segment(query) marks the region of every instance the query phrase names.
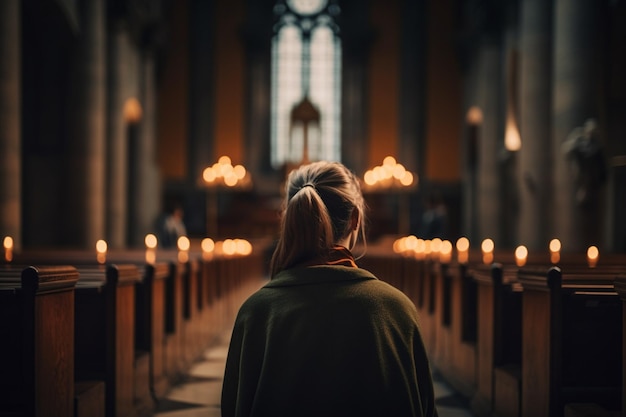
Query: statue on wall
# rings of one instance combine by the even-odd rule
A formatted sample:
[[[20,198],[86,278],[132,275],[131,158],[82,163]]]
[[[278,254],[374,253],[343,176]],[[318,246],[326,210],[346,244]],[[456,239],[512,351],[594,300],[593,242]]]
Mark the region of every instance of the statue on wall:
[[[601,186],[606,182],[607,176],[607,171],[605,158],[602,145],[598,137],[598,129],[596,119],[588,119],[583,126],[577,127],[570,133],[562,145],[562,150],[566,157],[569,161],[573,172],[576,189],[576,201],[581,206],[585,206],[595,201],[598,192]]]

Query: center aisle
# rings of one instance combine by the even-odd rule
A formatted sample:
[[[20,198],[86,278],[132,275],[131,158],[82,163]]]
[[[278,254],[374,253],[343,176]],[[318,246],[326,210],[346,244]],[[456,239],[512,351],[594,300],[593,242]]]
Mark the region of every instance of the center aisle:
[[[230,330],[220,337],[217,344],[206,351],[201,359],[193,365],[183,383],[172,388],[166,397],[160,400],[154,417],[221,417],[220,400],[222,381],[230,336]],[[434,379],[436,401],[439,417],[472,417],[467,400],[452,390],[435,372]]]

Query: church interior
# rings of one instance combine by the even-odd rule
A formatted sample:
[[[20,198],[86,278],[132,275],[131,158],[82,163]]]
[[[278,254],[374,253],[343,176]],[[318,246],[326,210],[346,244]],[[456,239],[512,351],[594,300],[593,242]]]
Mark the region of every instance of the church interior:
[[[267,263],[278,235],[287,173],[300,165],[319,160],[340,161],[359,177],[367,206],[367,248],[359,264],[404,292],[415,302],[433,368],[467,402],[468,416],[626,416],[625,356],[626,235],[626,0],[1,0],[0,7],[0,335],[11,342],[0,347],[0,416],[119,417],[186,414],[155,414],[160,402],[231,326],[239,304],[267,278]]]

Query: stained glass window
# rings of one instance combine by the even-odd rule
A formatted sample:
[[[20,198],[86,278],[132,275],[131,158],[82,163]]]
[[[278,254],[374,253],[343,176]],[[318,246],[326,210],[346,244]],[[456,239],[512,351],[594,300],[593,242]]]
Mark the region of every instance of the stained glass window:
[[[291,126],[291,110],[302,101],[306,96],[320,113],[319,131],[308,137],[308,156],[310,160],[330,160],[339,161],[341,157],[340,152],[341,46],[339,40],[339,30],[334,21],[340,10],[334,1],[320,0],[282,0],[277,2],[275,9],[276,17],[275,33],[272,48],[272,101],[271,150],[272,164],[276,169],[288,164],[296,164],[302,161],[304,138],[302,126]]]

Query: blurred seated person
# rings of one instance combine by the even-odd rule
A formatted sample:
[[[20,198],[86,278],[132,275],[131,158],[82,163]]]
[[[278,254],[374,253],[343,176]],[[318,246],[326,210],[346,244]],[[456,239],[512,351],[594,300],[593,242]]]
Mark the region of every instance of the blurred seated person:
[[[183,209],[180,205],[176,205],[160,222],[159,233],[159,245],[164,248],[176,248],[178,239],[179,237],[188,235],[183,221],[184,213]]]

